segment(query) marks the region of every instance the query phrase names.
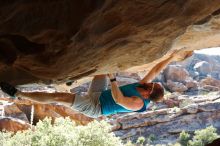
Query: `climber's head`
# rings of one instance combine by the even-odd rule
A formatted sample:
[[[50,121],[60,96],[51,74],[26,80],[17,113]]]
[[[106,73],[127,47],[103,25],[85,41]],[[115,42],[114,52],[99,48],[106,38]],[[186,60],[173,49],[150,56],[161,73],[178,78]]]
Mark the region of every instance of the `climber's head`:
[[[138,91],[139,91],[143,98],[148,99],[154,102],[159,102],[163,100],[164,94],[164,90],[162,86],[158,83],[143,83],[145,84],[140,84],[138,87]]]

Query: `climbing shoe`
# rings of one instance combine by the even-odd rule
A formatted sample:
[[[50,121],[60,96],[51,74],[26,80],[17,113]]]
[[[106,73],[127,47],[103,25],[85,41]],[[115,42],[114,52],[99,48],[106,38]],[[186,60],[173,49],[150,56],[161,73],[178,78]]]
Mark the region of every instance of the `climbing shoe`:
[[[9,95],[14,98],[17,91],[17,89],[13,86],[5,82],[0,82],[0,84],[1,90]]]

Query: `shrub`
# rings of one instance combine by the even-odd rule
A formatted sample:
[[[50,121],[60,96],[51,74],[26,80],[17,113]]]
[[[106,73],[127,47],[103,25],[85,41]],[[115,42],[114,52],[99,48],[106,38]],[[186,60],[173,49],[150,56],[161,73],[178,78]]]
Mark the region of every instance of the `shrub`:
[[[136,146],[131,142],[133,141],[128,140],[125,144],[124,146]]]
[[[189,146],[204,146],[209,143],[210,143],[214,140],[218,138],[220,136],[215,132],[217,131],[216,128],[212,127],[214,126],[210,126],[205,129],[195,131],[193,139],[189,141]]]
[[[190,136],[187,132],[183,131],[180,133],[179,139],[179,143],[183,146],[187,146],[189,139],[190,141]]]
[[[216,133],[217,129],[212,126],[210,126],[206,128],[201,130],[196,130],[194,133],[194,135],[191,141],[190,139],[190,135],[184,131],[180,133],[179,139],[179,143],[183,146],[204,146],[209,143],[210,143],[214,140],[218,138],[220,136]]]
[[[156,140],[156,136],[154,134],[150,134],[147,139],[147,143],[149,144]]]
[[[137,139],[136,144],[139,146],[143,146],[146,141],[146,146],[149,145],[151,145],[152,142],[156,140],[156,136],[154,134],[150,134],[145,140],[145,137],[142,136]],[[127,146],[127,145],[126,144],[126,146]]]
[[[110,126],[110,125],[103,121],[100,122],[96,121],[90,123],[86,126],[78,126],[74,125],[72,121],[68,118],[65,119],[61,118],[56,119],[53,125],[51,123],[51,119],[47,118],[42,121],[38,122],[35,128],[35,130],[27,130],[20,132],[18,132],[14,134],[10,132],[0,132],[0,141],[3,143],[0,145],[7,146],[43,146],[62,146],[60,145],[70,146],[113,146],[117,145],[118,146],[122,145],[121,140],[117,137],[111,132],[109,132],[111,127]]]
[[[138,138],[136,143],[140,145],[143,145],[145,141],[145,138],[142,136]]]

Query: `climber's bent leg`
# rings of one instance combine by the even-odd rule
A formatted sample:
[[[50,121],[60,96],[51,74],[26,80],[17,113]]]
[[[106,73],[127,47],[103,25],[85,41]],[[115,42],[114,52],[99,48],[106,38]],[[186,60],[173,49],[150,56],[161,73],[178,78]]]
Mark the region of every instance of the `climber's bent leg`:
[[[101,92],[105,90],[107,90],[108,86],[108,79],[107,75],[96,75],[93,79],[88,90],[88,94],[92,94],[97,92]]]
[[[1,89],[3,92],[8,94],[12,98],[17,97],[21,97],[34,101],[42,103],[46,103],[57,102],[61,103],[67,106],[71,106],[73,103],[75,98],[75,94],[65,93],[53,93],[35,92],[30,92],[32,93],[26,92],[22,92],[17,89],[12,85],[6,82],[0,82],[0,85]]]
[[[86,95],[84,95],[76,94],[75,99],[75,100],[72,107],[73,109],[78,111],[90,117],[96,118],[102,116],[101,113],[101,106],[99,101],[99,97],[100,97],[102,91],[107,89],[108,85],[108,79],[106,75],[98,75],[94,77],[91,83],[88,91]]]
[[[36,102],[43,103],[50,103],[57,102],[67,106],[72,106],[73,103],[75,99],[75,94],[67,93],[58,93],[60,92],[53,93],[37,92],[23,92],[19,91],[16,93],[16,97],[19,97],[31,100]]]

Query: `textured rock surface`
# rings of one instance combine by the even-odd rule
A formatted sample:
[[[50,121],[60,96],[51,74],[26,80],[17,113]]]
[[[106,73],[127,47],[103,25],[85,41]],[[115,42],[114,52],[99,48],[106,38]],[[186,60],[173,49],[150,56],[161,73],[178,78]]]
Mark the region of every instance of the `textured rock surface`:
[[[167,66],[165,70],[163,72],[165,79],[165,80],[169,81],[167,80],[172,80],[172,81],[184,83],[187,80],[192,80],[190,76],[188,71],[182,66],[178,65],[170,65],[168,66]]]
[[[21,120],[9,117],[3,117],[5,118],[0,118],[0,128],[1,132],[3,130],[11,131],[15,132],[21,130],[25,130],[31,127],[30,126],[30,125]]]
[[[67,107],[61,105],[53,104],[40,104],[31,102],[27,100],[13,100],[14,104],[9,104],[5,106],[4,107],[4,111],[3,115],[7,117],[10,117],[15,118],[21,120],[26,123],[30,123],[31,113],[31,105],[34,105],[34,115],[33,122],[34,124],[40,120],[42,120],[46,117],[51,117],[52,119],[60,117],[66,117],[68,116],[77,123],[80,124],[84,125],[93,120],[92,118],[87,117],[82,114],[75,111]],[[6,98],[0,98],[0,102],[4,101],[8,101],[8,99]],[[3,112],[1,109],[1,113]]]
[[[179,82],[174,82],[170,80],[168,80],[166,84],[167,88],[172,92],[183,92],[187,90],[188,89],[183,83]]]
[[[212,70],[211,67],[211,66],[208,62],[204,61],[202,61],[197,63],[196,63],[194,67],[194,69],[202,75],[205,76],[208,74],[210,74]]]
[[[3,112],[4,116],[9,117],[11,117],[16,118],[28,123],[29,121],[26,114],[21,110],[19,108],[14,102],[13,104],[4,106],[4,114]]]
[[[191,74],[189,75],[195,79],[202,79],[208,76],[210,76],[216,79],[220,79],[219,77],[220,71],[220,56],[216,54],[217,55],[212,55],[200,54],[196,53],[191,57],[182,62],[178,62],[177,64],[182,66],[183,67],[187,69],[187,71]],[[199,78],[197,77],[200,76]]]
[[[174,108],[162,109],[154,111],[150,111],[139,114],[135,113],[126,116],[116,117],[118,118],[111,122],[114,126],[115,134],[125,140],[128,139],[135,141],[138,137],[143,136],[147,138],[151,135],[153,135],[157,138],[153,142],[153,144],[160,144],[175,143],[178,138],[180,133],[184,130],[190,133],[194,132],[196,130],[205,128],[210,125],[212,125],[220,131],[220,122],[219,124],[220,116],[219,112],[220,110],[220,104],[219,100],[214,102],[206,102],[197,104],[193,104],[186,106],[183,108]]]
[[[159,1],[151,0],[94,0],[64,0],[48,1],[40,0],[36,1],[14,0],[0,2],[0,80],[7,80],[15,84],[19,84],[41,80],[45,82],[70,80],[79,78],[90,75],[129,69],[133,71],[141,70],[145,69],[149,69],[165,55],[169,50],[178,49],[185,47],[190,50],[218,46],[220,41],[220,33],[219,29],[220,23],[219,12],[220,6],[218,0],[208,0],[204,1],[196,0],[169,0],[171,1],[163,0]],[[143,67],[138,65],[148,64]]]
[[[216,87],[220,89],[220,80],[215,79],[211,77],[208,77],[206,78],[202,80],[201,79],[201,83],[204,87],[204,85],[208,85]]]
[[[220,69],[219,71],[220,63],[220,56],[218,55],[211,55],[194,53],[191,57],[181,62],[174,62],[167,66],[162,73],[153,81],[160,82],[161,82],[167,90],[174,92],[184,92],[192,95],[193,94],[201,94],[200,91],[204,92],[215,91],[219,91],[220,89]],[[141,77],[141,73],[139,73],[140,75]],[[146,71],[145,73],[142,74],[146,74]]]

